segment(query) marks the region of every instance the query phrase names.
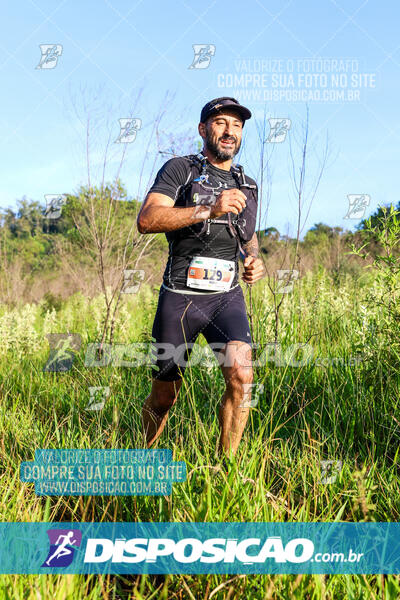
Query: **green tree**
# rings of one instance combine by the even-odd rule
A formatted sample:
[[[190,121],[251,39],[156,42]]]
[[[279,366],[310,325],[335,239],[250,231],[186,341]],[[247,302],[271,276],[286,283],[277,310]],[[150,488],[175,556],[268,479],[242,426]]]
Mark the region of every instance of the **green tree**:
[[[379,206],[375,212],[368,218],[361,221],[356,228],[357,230],[373,232],[376,228],[380,230],[387,226],[383,223],[387,223],[387,219],[392,220],[397,212],[400,211],[400,200],[396,207],[391,202],[389,205]]]

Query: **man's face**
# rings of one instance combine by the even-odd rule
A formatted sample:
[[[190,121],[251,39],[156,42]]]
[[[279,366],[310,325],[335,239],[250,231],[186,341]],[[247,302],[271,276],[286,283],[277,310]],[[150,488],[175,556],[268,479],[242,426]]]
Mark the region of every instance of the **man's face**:
[[[243,123],[239,115],[236,111],[227,109],[219,114],[209,117],[205,124],[200,124],[200,133],[204,139],[206,148],[219,160],[228,160],[233,158],[240,150],[242,135]]]

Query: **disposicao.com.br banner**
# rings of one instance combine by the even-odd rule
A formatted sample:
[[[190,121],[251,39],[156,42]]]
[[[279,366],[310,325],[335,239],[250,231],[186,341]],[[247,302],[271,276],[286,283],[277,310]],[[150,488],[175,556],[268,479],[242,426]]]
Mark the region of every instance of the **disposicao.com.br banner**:
[[[355,574],[400,573],[400,523],[132,523],[61,523],[0,523],[0,565],[2,574],[86,573],[213,574]]]

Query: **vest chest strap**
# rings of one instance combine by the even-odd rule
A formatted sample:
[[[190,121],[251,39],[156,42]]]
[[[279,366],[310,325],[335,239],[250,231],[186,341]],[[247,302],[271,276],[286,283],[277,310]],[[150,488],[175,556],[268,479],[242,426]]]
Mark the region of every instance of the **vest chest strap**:
[[[222,224],[229,225],[229,222],[227,218],[226,220],[220,219],[214,219],[210,218],[212,219],[207,219],[208,222],[213,223],[218,223]],[[246,220],[244,217],[240,222],[239,221],[236,217],[235,219],[231,219],[231,223],[236,226],[239,222],[241,225],[245,226],[246,224]]]

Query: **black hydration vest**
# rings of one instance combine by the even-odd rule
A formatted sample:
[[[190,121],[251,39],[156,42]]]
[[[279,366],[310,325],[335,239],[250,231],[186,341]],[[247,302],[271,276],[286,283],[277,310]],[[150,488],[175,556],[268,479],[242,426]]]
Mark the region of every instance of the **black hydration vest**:
[[[236,238],[237,246],[235,259],[237,263],[240,251],[244,254],[242,246],[251,239],[255,231],[257,214],[257,185],[247,183],[242,165],[232,165],[231,171],[237,186],[246,195],[246,207],[237,215],[231,213],[225,214],[215,219],[209,219],[180,229],[165,233],[169,246],[169,258],[164,277],[165,284],[170,287],[175,287],[169,275],[172,261],[177,257],[181,259],[185,258],[189,261],[196,253],[191,253],[188,247],[183,252],[181,248],[177,248],[179,241],[194,235],[201,240],[207,243],[207,238],[210,233],[210,223],[216,223],[226,226],[230,236]],[[207,173],[207,159],[202,153],[195,155],[188,155],[184,156],[190,163],[190,172],[186,183],[180,187],[174,207],[184,207],[214,204],[216,199],[212,191],[202,185]],[[212,242],[206,246],[210,250],[203,255],[212,255]],[[232,285],[237,284],[237,273]]]

